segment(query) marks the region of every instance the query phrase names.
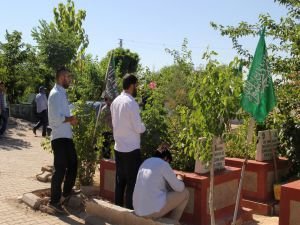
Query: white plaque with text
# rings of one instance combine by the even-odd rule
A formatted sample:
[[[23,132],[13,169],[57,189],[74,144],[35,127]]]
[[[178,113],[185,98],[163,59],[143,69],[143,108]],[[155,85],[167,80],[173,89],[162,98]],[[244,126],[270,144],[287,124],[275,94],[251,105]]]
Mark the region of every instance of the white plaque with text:
[[[271,160],[273,158],[273,154],[272,151],[273,149],[276,155],[279,145],[278,131],[276,130],[266,130],[264,131],[259,131],[258,134],[258,142],[256,148],[256,160],[259,161]]]
[[[214,169],[216,170],[220,170],[225,168],[225,145],[224,141],[220,138],[216,138],[215,148],[214,153]],[[209,172],[209,162],[207,163],[203,163],[202,161],[198,160],[197,159],[195,165],[195,169],[194,171],[201,174]]]

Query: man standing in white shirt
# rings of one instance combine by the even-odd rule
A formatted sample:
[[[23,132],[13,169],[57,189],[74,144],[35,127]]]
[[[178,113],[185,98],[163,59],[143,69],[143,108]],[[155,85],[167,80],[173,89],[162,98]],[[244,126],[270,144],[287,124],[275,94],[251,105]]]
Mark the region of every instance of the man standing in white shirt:
[[[126,188],[126,194],[125,207],[133,210],[132,201],[132,196],[136,180],[136,176],[141,163],[140,142],[140,134],[145,132],[145,127],[141,120],[138,103],[136,102],[134,98],[137,94],[137,85],[138,79],[133,74],[126,74],[123,79],[123,92],[115,99],[111,105],[112,122],[113,128],[113,133],[115,144],[116,177],[115,196],[115,204],[124,207],[124,193]]]
[[[189,193],[182,181],[184,176],[176,176],[169,164],[172,160],[171,153],[163,146],[154,152],[154,156],[144,161],[140,167],[138,173],[135,187],[133,195],[133,204],[135,212],[138,216],[149,217],[147,218],[157,219],[168,215],[167,217],[178,222],[180,219],[189,199]]]
[[[39,89],[39,93],[37,94],[35,99],[36,105],[37,115],[39,119],[39,121],[33,128],[33,132],[36,136],[36,130],[39,129],[40,126],[42,126],[42,136],[45,137],[48,123],[48,114],[47,109],[48,109],[46,93],[46,91],[45,93],[46,88],[42,86]]]
[[[72,189],[75,183],[77,172],[77,156],[74,144],[72,138],[72,126],[76,125],[78,122],[76,118],[70,114],[69,103],[67,97],[66,89],[68,88],[71,82],[71,75],[68,69],[62,68],[56,72],[56,83],[50,93],[48,101],[49,117],[49,124],[52,130],[51,137],[51,144],[54,156],[54,172],[51,183],[51,198],[49,206],[55,210],[56,212],[63,213],[64,211],[61,204],[64,200],[69,198],[72,193]],[[61,189],[64,180],[63,191]]]

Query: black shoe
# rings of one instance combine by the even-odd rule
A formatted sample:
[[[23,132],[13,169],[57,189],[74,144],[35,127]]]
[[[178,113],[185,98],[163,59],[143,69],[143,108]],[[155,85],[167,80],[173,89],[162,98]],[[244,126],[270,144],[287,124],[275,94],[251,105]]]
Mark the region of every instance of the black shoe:
[[[33,128],[33,132],[36,137],[36,130],[37,129]]]
[[[49,206],[49,208],[53,209],[54,211],[58,213],[65,214],[66,212],[60,203],[54,203],[56,204],[50,203]]]
[[[81,190],[79,189],[72,189],[71,193],[65,196],[63,195],[61,200],[61,204],[63,205],[67,203],[72,196],[75,196],[80,194],[81,192]]]
[[[69,195],[71,196],[74,195],[72,196],[77,195],[81,193],[81,190],[79,189],[72,189],[71,193]]]

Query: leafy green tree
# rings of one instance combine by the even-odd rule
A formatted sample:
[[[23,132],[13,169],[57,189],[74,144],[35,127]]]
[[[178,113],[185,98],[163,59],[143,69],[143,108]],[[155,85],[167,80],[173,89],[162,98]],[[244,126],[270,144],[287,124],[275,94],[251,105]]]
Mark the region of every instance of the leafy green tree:
[[[0,43],[0,71],[2,79],[6,84],[9,102],[13,103],[18,101],[18,99],[23,93],[28,83],[28,79],[31,80],[30,74],[26,73],[27,68],[31,64],[27,64],[27,61],[31,58],[35,58],[34,53],[30,45],[26,44],[22,41],[22,33],[17,31],[10,33],[7,30],[5,35],[6,43]]]
[[[227,36],[232,39],[233,47],[237,50],[238,54],[244,57],[247,61],[251,60],[252,56],[247,49],[244,48],[239,42],[240,38],[248,36],[257,36],[259,31],[262,27],[266,27],[266,36],[271,37],[275,41],[268,46],[269,58],[272,67],[273,73],[282,75],[287,79],[291,78],[295,73],[299,73],[297,79],[299,79],[300,57],[300,25],[299,21],[300,7],[300,2],[296,0],[274,0],[287,8],[288,12],[286,16],[281,18],[279,22],[277,22],[268,14],[263,14],[259,15],[258,23],[250,24],[246,22],[241,22],[236,26],[229,26],[219,25],[213,22],[211,22],[212,27],[220,31],[222,36]]]
[[[296,140],[296,134],[298,134],[300,129],[300,92],[299,88],[300,80],[300,16],[300,2],[297,0],[275,0],[275,2],[284,6],[289,12],[277,22],[268,14],[263,14],[259,15],[258,23],[250,24],[246,22],[241,22],[236,26],[229,26],[219,25],[215,23],[211,23],[212,27],[220,31],[222,36],[227,36],[232,39],[233,46],[241,57],[243,57],[247,65],[251,64],[252,56],[244,46],[239,43],[240,38],[250,36],[257,36],[259,30],[264,26],[266,30],[266,34],[271,42],[268,47],[269,58],[271,72],[277,75],[277,79],[275,82],[275,91],[277,98],[277,106],[267,119],[265,126],[257,128],[264,129],[275,128],[280,130],[281,146],[280,153],[285,156],[288,156],[293,163],[292,173],[296,174],[299,170],[300,161],[299,144]]]
[[[121,78],[127,73],[133,73],[137,72],[139,64],[139,55],[136,53],[132,52],[128,49],[118,48],[112,50],[107,53],[106,57],[103,58],[100,63],[102,70],[103,68],[103,73],[106,73],[106,71],[112,52],[114,57],[115,62],[116,72],[119,78]]]
[[[84,52],[84,50],[88,47],[89,41],[82,24],[85,19],[86,15],[86,11],[84,10],[80,10],[76,13],[74,2],[72,0],[68,0],[65,6],[63,3],[59,3],[58,8],[54,8],[53,13],[54,11],[54,23],[59,32],[70,32],[74,34],[79,41],[80,39],[80,46],[78,46],[80,55],[81,56]]]
[[[79,10],[76,14],[75,10],[74,1],[68,0],[67,4],[60,3],[58,8],[54,8],[54,22],[47,23],[45,20],[41,20],[40,24],[37,28],[33,28],[32,32],[32,36],[37,43],[39,48],[40,54],[44,61],[47,66],[55,70],[59,67],[63,65],[70,65],[71,62],[76,60],[80,56],[82,55],[85,49],[88,45],[88,39],[82,26],[82,22],[84,21],[86,15],[85,11]]]
[[[239,103],[242,86],[242,77],[241,73],[236,75],[236,68],[239,60],[235,60],[228,65],[221,65],[216,61],[211,59],[211,54],[206,53],[205,56],[207,58],[208,62],[204,70],[200,72],[200,75],[195,74],[190,81],[191,88],[188,94],[189,98],[192,103],[192,107],[180,106],[177,109],[181,117],[180,120],[180,127],[182,128],[179,133],[178,138],[182,144],[185,152],[196,159],[200,159],[205,162],[209,162],[211,155],[211,147],[213,137],[221,137],[226,130],[230,128],[229,120],[235,118],[240,107]],[[204,137],[206,141],[199,141],[200,136],[201,138]]]
[[[72,97],[73,101],[77,101],[79,99],[83,100],[98,101],[101,99],[101,95],[104,90],[105,82],[105,73],[103,73],[99,62],[97,58],[93,58],[93,56],[89,54],[72,67],[73,77],[73,81],[74,85],[72,86],[71,93],[72,93],[70,97]]]

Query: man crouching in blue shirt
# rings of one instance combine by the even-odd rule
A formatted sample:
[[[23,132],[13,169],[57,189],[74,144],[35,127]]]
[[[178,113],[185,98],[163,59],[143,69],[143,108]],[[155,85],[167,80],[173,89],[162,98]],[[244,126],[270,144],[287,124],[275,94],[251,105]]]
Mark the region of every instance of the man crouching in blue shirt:
[[[51,198],[49,207],[60,213],[63,213],[62,203],[72,195],[72,189],[75,183],[77,172],[77,156],[72,137],[72,126],[76,125],[78,122],[76,118],[70,114],[69,103],[67,97],[66,89],[68,88],[71,82],[71,74],[69,70],[65,68],[60,68],[56,74],[56,83],[50,93],[48,101],[48,110],[49,124],[52,130],[51,137],[51,144],[54,156],[54,172],[51,183]],[[61,188],[64,179],[63,192]]]

